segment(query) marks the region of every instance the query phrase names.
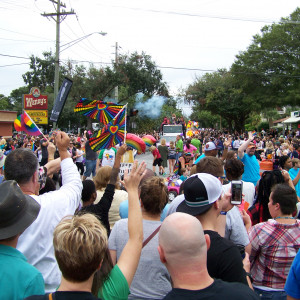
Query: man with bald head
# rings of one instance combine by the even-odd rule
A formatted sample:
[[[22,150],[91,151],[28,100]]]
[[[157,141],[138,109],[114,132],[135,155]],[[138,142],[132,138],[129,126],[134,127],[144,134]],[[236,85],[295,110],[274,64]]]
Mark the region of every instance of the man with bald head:
[[[204,233],[201,224],[195,217],[184,213],[174,213],[166,218],[163,223],[159,232],[159,243],[158,250],[161,262],[166,266],[171,276],[173,283],[173,289],[168,293],[164,299],[170,299],[174,300],[181,299],[204,299],[208,300],[212,299],[216,300],[231,299],[231,300],[240,299],[246,300],[251,299],[259,299],[257,295],[246,285],[239,283],[233,283],[225,282],[219,279],[213,279],[209,274],[207,268],[207,250],[210,246],[210,236]]]

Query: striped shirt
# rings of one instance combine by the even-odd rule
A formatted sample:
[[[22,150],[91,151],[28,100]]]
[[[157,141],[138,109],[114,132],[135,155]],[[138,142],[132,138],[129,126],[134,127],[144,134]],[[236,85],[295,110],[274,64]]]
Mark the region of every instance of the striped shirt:
[[[294,258],[295,257],[300,246],[300,220],[294,220],[297,222],[293,224],[281,224],[270,218],[267,222],[260,223],[252,227],[249,233],[249,237],[252,248],[250,259],[251,265],[251,273],[254,280],[253,285],[259,287],[259,286],[274,289],[283,290],[286,279]]]

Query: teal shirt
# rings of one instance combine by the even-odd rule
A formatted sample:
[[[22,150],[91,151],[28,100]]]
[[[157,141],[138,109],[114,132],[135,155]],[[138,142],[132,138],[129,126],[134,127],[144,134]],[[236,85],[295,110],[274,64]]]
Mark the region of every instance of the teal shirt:
[[[205,157],[205,154],[202,154],[201,156],[197,158],[197,160],[193,163],[196,164],[202,159]]]
[[[298,168],[296,169],[292,168],[289,170],[289,174],[292,180],[294,180],[298,173],[299,171],[300,173],[300,169]],[[300,180],[299,180],[295,187],[296,192],[298,197],[300,197]]]
[[[250,156],[246,152],[241,160],[244,164],[244,172],[242,176],[242,180],[248,182],[252,182],[256,187],[257,182],[260,178],[260,174],[259,172],[260,168],[259,163],[255,156],[255,155]]]
[[[45,293],[44,288],[44,281],[42,276],[40,272],[34,267],[28,263],[25,257],[21,252],[14,248],[0,244],[0,299],[19,300],[23,299],[32,295],[42,295]]]

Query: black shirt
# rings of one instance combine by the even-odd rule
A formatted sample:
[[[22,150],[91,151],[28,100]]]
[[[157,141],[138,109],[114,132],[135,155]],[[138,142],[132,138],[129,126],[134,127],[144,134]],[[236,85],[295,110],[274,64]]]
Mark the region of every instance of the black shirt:
[[[215,231],[205,230],[204,233],[210,235],[211,244],[209,249],[207,253],[207,265],[208,271],[210,276],[214,278],[221,279],[227,282],[240,282],[248,285],[245,269],[244,271],[243,267],[242,258],[240,252],[238,248],[233,242],[222,237]]]
[[[89,141],[88,140],[85,144],[86,160],[97,160],[98,156],[96,151],[95,153],[91,148],[90,143],[89,145]]]
[[[174,288],[166,295],[164,299],[169,300],[189,299],[190,300],[228,300],[226,299],[235,300],[254,300],[254,299],[258,300],[260,298],[250,288],[242,284],[238,283],[231,283],[216,279],[211,285],[206,288],[199,290],[188,290],[184,289]]]
[[[115,185],[111,184],[108,184],[102,197],[98,203],[96,204],[92,204],[88,206],[82,207],[82,208],[78,213],[78,214],[85,213],[91,213],[97,216],[97,217],[105,227],[109,237],[110,231],[110,226],[108,216],[112,201],[114,196],[115,190]]]

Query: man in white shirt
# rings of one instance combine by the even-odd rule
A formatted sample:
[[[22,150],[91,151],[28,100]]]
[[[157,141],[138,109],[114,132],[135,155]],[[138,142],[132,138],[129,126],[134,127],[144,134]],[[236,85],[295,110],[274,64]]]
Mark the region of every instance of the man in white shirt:
[[[63,186],[58,190],[39,195],[40,184],[43,180],[39,175],[38,162],[37,158],[30,149],[19,148],[11,152],[6,158],[4,175],[6,180],[16,180],[24,194],[31,195],[41,206],[40,212],[37,218],[24,232],[19,239],[17,249],[25,255],[29,263],[36,267],[42,273],[45,283],[45,292],[54,292],[59,285],[61,279],[61,275],[54,255],[53,242],[53,230],[63,217],[74,214],[80,202],[82,187],[82,183],[78,172],[76,166],[73,162],[68,151],[70,140],[67,134],[63,132],[59,132],[56,137],[56,144],[61,158],[50,162],[45,166],[50,174],[60,163]]]

